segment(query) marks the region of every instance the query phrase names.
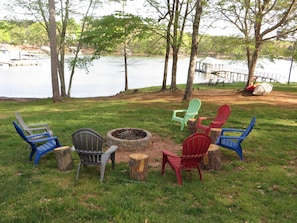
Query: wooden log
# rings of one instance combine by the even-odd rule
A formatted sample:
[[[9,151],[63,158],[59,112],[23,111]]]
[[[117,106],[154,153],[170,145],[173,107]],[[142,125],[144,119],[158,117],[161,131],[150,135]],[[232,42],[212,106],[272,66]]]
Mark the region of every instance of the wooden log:
[[[211,144],[209,147],[208,152],[208,156],[204,156],[203,159],[202,165],[203,169],[208,170],[219,170],[222,168],[221,165],[221,152],[220,147],[214,144]]]
[[[217,138],[220,136],[222,129],[220,128],[211,128],[210,131],[211,144],[214,144],[215,146]],[[203,157],[203,169],[204,169],[208,170],[206,169],[210,167],[208,165],[209,159],[209,157],[208,156],[210,155],[207,155]],[[213,146],[208,147],[210,148]]]
[[[212,144],[216,144],[216,141],[219,136],[220,136],[222,129],[220,128],[211,128],[210,130],[210,134],[211,142]]]
[[[188,121],[187,126],[188,124],[188,128],[190,133],[194,133],[196,130],[196,122],[197,122],[195,118],[190,118]]]
[[[148,155],[142,154],[140,153],[130,154],[129,168],[130,178],[138,181],[142,181],[145,180],[148,174]]]
[[[55,149],[54,150],[54,155],[55,153],[58,168],[60,171],[64,171],[71,170],[73,167],[73,161],[70,148],[69,146],[62,146],[64,147],[59,147]]]

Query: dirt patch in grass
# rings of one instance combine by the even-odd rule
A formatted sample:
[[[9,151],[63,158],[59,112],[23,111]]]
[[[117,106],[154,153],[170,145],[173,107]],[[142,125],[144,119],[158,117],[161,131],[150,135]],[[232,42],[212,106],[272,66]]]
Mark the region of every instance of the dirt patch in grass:
[[[297,109],[297,97],[295,93],[280,92],[272,91],[270,94],[262,96],[254,96],[248,93],[244,92],[237,93],[236,91],[232,90],[218,90],[215,89],[211,90],[194,90],[192,97],[198,97],[202,102],[206,102],[215,104],[220,105],[227,103],[232,106],[232,105],[237,104],[257,103],[274,105],[278,108],[283,107],[293,109]],[[142,151],[149,156],[149,165],[153,167],[160,167],[162,160],[162,156],[161,149],[167,149],[175,153],[182,149],[182,144],[179,145],[169,138],[165,138],[161,137],[154,133],[152,133],[153,139],[152,137],[153,145],[151,150]],[[119,94],[112,97],[107,97],[110,99],[122,99],[127,100],[140,101],[144,103],[151,101],[157,101],[159,100],[177,102],[182,100],[184,93],[183,91],[171,92],[165,91],[167,92],[143,93],[140,92],[128,94]],[[116,158],[118,162],[129,162],[129,158],[130,152],[121,152],[123,151],[117,153]],[[183,130],[187,132],[187,129]]]
[[[214,89],[208,90],[194,90],[192,94],[192,98],[199,98],[202,102],[209,102],[215,104],[221,105],[224,103],[228,103],[229,105],[236,104],[255,102],[274,105],[280,107],[291,108],[295,109],[297,106],[297,93],[272,91],[270,94],[262,96],[255,96],[250,93],[246,92],[238,92],[234,90],[226,89],[228,90],[220,89]],[[176,101],[174,102],[182,101],[184,93],[184,91],[178,91],[174,92],[166,91],[158,91],[160,92],[147,93],[135,92],[128,94],[120,94],[106,98],[113,99],[121,99],[139,101],[143,101],[144,103],[148,101]]]
[[[233,90],[212,89],[210,90],[194,90],[192,96],[193,98],[198,97],[201,101],[220,105],[227,103],[230,105],[254,103],[269,104],[275,106],[276,108],[297,109],[297,95],[293,93],[281,92],[273,91],[269,94],[264,96],[254,96],[248,93],[243,92],[239,93]],[[149,103],[153,101],[179,102],[183,100],[184,91],[169,92],[171,91],[147,93],[143,93],[140,91],[133,91],[130,93],[122,93],[109,97],[100,97],[89,99],[92,100],[124,100],[139,101],[142,103]],[[152,133],[152,140],[153,144],[151,149],[148,149],[142,152],[149,156],[149,165],[153,167],[161,167],[162,156],[161,149],[167,149],[175,153],[182,149],[182,145],[179,145],[169,138],[165,138],[161,137],[155,133]],[[129,162],[129,157],[132,152],[118,151],[116,157],[116,162]],[[25,102],[39,99],[19,98],[0,98],[0,101],[16,101]],[[183,130],[187,132],[187,129]]]

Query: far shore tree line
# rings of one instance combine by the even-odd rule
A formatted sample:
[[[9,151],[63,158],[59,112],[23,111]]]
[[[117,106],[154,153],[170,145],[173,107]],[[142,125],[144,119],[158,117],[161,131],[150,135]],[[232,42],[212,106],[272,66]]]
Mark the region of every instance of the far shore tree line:
[[[158,1],[150,0],[144,0],[144,9],[149,10],[154,15],[146,19],[140,15],[127,13],[124,6],[133,0],[112,0],[103,2],[98,0],[81,1],[77,0],[38,0],[33,2],[29,0],[11,0],[7,5],[10,9],[18,10],[27,15],[25,19],[8,18],[0,22],[0,42],[4,42],[19,45],[27,44],[38,47],[50,44],[51,51],[53,96],[53,102],[59,101],[64,97],[70,97],[72,80],[76,67],[83,67],[87,68],[90,62],[104,54],[119,53],[123,55],[125,70],[125,90],[128,90],[128,55],[164,55],[164,69],[162,86],[161,90],[169,90],[174,91],[178,90],[176,83],[177,62],[180,55],[188,56],[190,59],[186,89],[183,100],[191,99],[195,61],[198,56],[222,56],[234,59],[246,59],[248,68],[248,79],[245,86],[253,85],[255,70],[258,58],[262,57],[275,58],[287,58],[296,59],[296,39],[295,34],[297,30],[297,0],[254,0],[250,1],[242,0],[218,0],[214,1],[200,0],[189,0],[185,1],[175,0]],[[236,32],[226,36],[212,36],[204,34],[206,29],[214,26],[217,22],[233,27]],[[122,4],[122,9],[109,15],[96,15],[96,9],[103,4]],[[65,55],[71,50],[74,55],[68,65],[71,71],[68,92],[65,87],[64,73],[65,67]],[[169,58],[172,58],[172,69],[170,89],[166,87],[169,62]],[[92,53],[91,57],[83,57],[78,53],[82,50],[88,50]],[[75,19],[79,14],[81,18],[79,22]]]
[[[26,49],[30,50],[39,50],[45,46],[49,47],[50,43],[49,39],[45,30],[43,30],[39,23],[31,20],[10,21],[6,20],[0,20],[0,45],[7,44],[15,46],[22,46]],[[213,57],[240,60],[246,59],[244,52],[240,43],[242,38],[235,36],[227,36],[199,35],[200,37],[198,56],[201,57],[205,57],[209,56]],[[132,40],[129,46],[129,54],[133,56],[162,56],[165,52],[165,39],[162,38],[157,34],[153,32],[147,38],[141,39],[137,38]],[[276,58],[287,59],[291,59],[294,41],[286,40],[271,40],[263,47],[261,56],[272,60]],[[71,30],[67,30],[67,37],[65,42],[66,48],[65,54],[73,54],[75,51],[75,42],[80,29],[80,24],[73,19],[72,20]],[[180,53],[181,56],[189,56],[191,45],[191,33],[185,33],[183,39],[183,45],[181,46]],[[112,44],[109,52],[105,54],[114,55],[122,55],[123,51],[121,44]],[[85,44],[80,51],[85,55],[91,55],[95,50],[91,44]]]

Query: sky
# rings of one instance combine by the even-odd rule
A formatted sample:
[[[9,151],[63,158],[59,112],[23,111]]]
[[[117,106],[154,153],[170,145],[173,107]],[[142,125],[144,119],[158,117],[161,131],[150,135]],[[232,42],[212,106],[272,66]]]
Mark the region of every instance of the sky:
[[[149,10],[144,7],[144,0],[134,0],[130,1],[127,1],[125,5],[124,5],[124,9],[126,13],[136,14],[140,15],[144,17],[151,17],[155,15],[153,14],[152,16],[152,12],[148,12],[148,11]],[[223,23],[217,23],[217,28],[212,28],[204,29],[204,25],[203,27],[204,22],[202,20],[200,28],[202,34],[206,33],[212,35],[225,35],[227,36],[236,32],[234,28],[233,30],[230,26],[226,28],[227,27],[221,28],[226,25]],[[95,10],[96,14],[101,16],[108,15],[115,11],[121,11],[123,8],[123,4],[121,3],[116,3],[114,2],[109,5],[105,5],[105,7],[100,7]],[[6,0],[0,0],[0,19],[4,19],[5,17],[6,16],[11,14],[11,12],[4,10],[6,9],[2,6],[6,3]],[[14,15],[18,15],[17,11],[16,13],[15,11]],[[19,13],[20,17],[23,14]]]

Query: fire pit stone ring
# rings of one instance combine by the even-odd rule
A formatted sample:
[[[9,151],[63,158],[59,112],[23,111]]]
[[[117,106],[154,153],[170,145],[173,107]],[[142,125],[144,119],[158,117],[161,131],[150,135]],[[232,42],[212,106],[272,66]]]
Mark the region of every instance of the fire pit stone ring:
[[[119,128],[111,130],[107,133],[106,144],[109,146],[114,145],[118,146],[118,150],[136,152],[140,152],[144,150],[149,149],[152,147],[152,137],[151,133],[146,130],[138,128],[131,128],[127,127],[125,128]]]

